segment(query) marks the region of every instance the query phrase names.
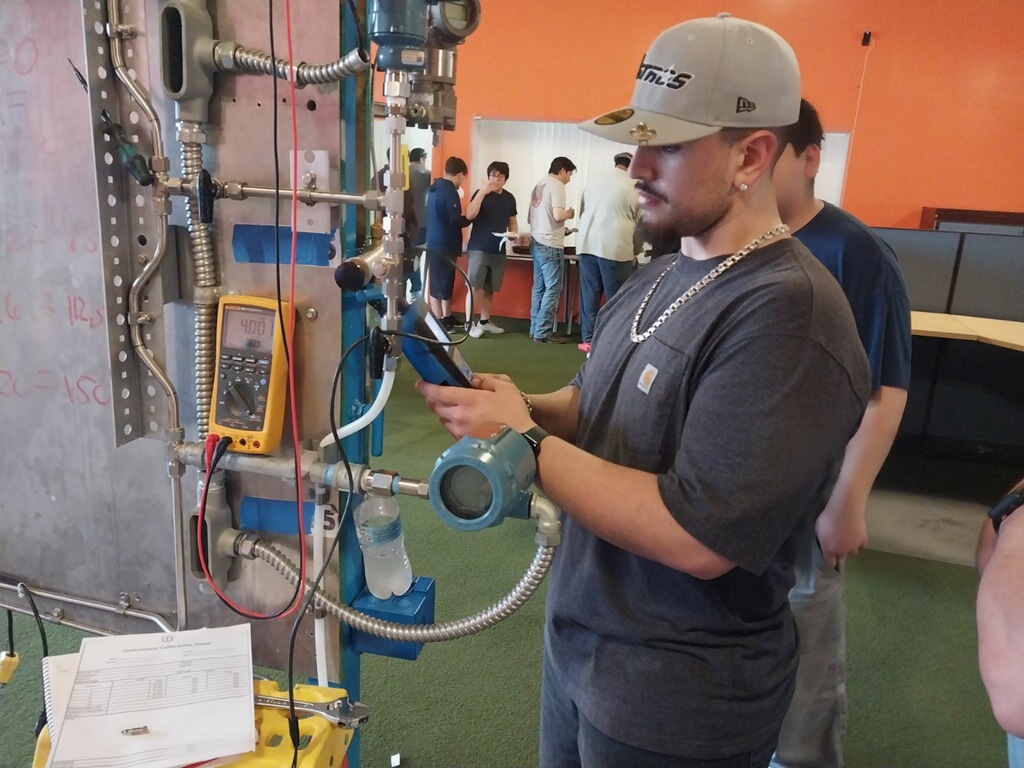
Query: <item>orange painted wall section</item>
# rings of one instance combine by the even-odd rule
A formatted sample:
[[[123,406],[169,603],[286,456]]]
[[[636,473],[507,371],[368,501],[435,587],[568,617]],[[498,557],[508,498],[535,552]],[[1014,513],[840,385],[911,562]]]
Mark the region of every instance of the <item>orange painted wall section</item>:
[[[827,131],[854,131],[843,206],[872,226],[917,227],[922,206],[1024,211],[1024,2],[1020,0],[787,0],[734,0],[727,2],[656,0],[634,3],[587,0],[484,0],[481,26],[459,50],[457,78],[458,130],[445,134],[434,171],[442,173],[444,156],[458,155],[470,161],[473,117],[574,123],[628,103],[637,67],[648,45],[661,30],[681,21],[725,10],[775,29],[793,45],[802,69],[805,96],[818,107]],[[861,35],[870,29],[874,47],[861,47]]]

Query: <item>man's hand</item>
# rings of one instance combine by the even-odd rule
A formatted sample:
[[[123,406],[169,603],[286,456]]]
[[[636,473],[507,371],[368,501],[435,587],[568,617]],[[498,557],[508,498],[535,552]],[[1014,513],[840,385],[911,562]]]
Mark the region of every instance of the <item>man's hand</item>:
[[[576,214],[574,208],[571,207],[565,210],[565,220],[570,220],[574,218]]]
[[[501,187],[501,183],[493,180],[489,180],[481,189],[481,195],[484,196],[493,192],[497,192]]]
[[[452,436],[458,439],[470,432],[475,426],[485,422],[495,422],[507,425],[516,431],[523,432],[535,425],[519,389],[506,375],[480,374],[474,376],[472,388],[433,385],[422,381],[416,383],[416,389],[425,399],[428,407],[439,419]]]
[[[816,521],[815,530],[825,558],[834,568],[837,564],[838,560],[857,553],[866,547],[868,541],[866,523],[866,502],[849,498],[834,492],[828,503]]]

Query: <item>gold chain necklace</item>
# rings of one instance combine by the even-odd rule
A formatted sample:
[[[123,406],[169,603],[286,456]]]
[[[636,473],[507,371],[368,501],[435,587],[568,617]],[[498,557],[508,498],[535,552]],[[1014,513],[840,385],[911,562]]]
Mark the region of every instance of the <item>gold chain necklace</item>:
[[[789,231],[787,225],[779,224],[760,235],[712,270],[673,302],[654,322],[645,332],[639,333],[640,323],[643,313],[660,283],[670,270],[674,268],[677,260],[662,272],[652,285],[640,305],[633,320],[630,332],[631,342],[638,343],[645,341],[673,314],[684,304],[723,273],[747,256],[761,244]]]

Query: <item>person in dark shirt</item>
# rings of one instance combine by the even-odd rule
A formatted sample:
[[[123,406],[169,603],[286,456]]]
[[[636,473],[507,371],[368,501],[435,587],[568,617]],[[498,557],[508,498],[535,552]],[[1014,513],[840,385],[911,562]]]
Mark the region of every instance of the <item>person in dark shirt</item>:
[[[505,376],[477,376],[471,389],[417,384],[429,407],[455,437],[485,423],[505,424],[524,435],[536,455],[538,486],[564,511],[562,542],[553,563],[548,594],[541,707],[540,768],[605,766],[763,768],[769,764],[792,693],[797,665],[797,635],[788,601],[794,558],[823,505],[870,396],[870,375],[849,305],[832,276],[781,223],[771,182],[782,127],[797,121],[801,82],[795,56],[783,38],[760,25],[723,15],[679,24],[661,33],[643,58],[630,104],[580,126],[614,142],[637,144],[629,175],[637,181],[642,226],[678,239],[682,250],[639,269],[599,312],[589,357],[570,385],[554,393],[524,396]]]
[[[910,376],[911,335],[909,298],[893,250],[860,221],[844,211],[815,197],[813,183],[819,169],[824,132],[817,112],[809,102],[802,99],[799,120],[784,133],[784,147],[773,176],[780,214],[784,223],[838,281],[850,305],[870,365],[872,397],[858,431],[847,447],[839,478],[796,563],[796,583],[789,597],[800,634],[801,644],[796,691],[782,729],[773,767],[778,768],[842,768],[845,725],[845,606],[841,559],[857,553],[867,543],[866,506],[868,495],[895,438],[906,402]]]
[[[491,310],[494,293],[501,288],[506,261],[506,255],[501,245],[502,238],[494,233],[518,233],[516,200],[513,195],[504,188],[511,170],[506,162],[494,161],[487,167],[488,181],[484,187],[474,192],[465,215],[473,224],[467,247],[469,279],[473,290],[474,307],[479,314],[479,322],[472,324],[472,318],[467,318],[467,323],[471,323],[469,334],[478,339],[485,333],[501,334],[505,331],[491,320]]]
[[[469,225],[469,220],[463,215],[459,193],[459,188],[468,175],[468,167],[463,159],[453,156],[446,160],[444,177],[436,180],[430,187],[427,203],[427,227],[426,242],[427,280],[429,288],[431,310],[448,330],[453,330],[457,323],[450,310],[456,272],[455,265],[462,248],[462,229]]]
[[[414,148],[409,153],[409,191],[418,224],[416,233],[412,239],[412,261],[407,272],[407,278],[409,282],[410,300],[416,301],[420,296],[422,289],[419,261],[423,254],[421,247],[426,242],[426,202],[431,182],[431,172],[424,164],[427,152],[421,148]]]

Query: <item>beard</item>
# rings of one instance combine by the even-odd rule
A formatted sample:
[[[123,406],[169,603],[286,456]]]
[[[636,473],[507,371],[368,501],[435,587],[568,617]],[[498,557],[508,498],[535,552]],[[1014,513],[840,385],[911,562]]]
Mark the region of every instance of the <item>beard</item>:
[[[681,210],[679,206],[673,204],[663,195],[640,183],[637,188],[659,200],[663,204],[653,209],[642,209],[640,218],[636,226],[645,241],[651,243],[678,243],[682,238],[699,237],[715,228],[730,210],[731,204],[727,194],[719,199],[705,200],[698,207],[690,203],[688,210]]]

